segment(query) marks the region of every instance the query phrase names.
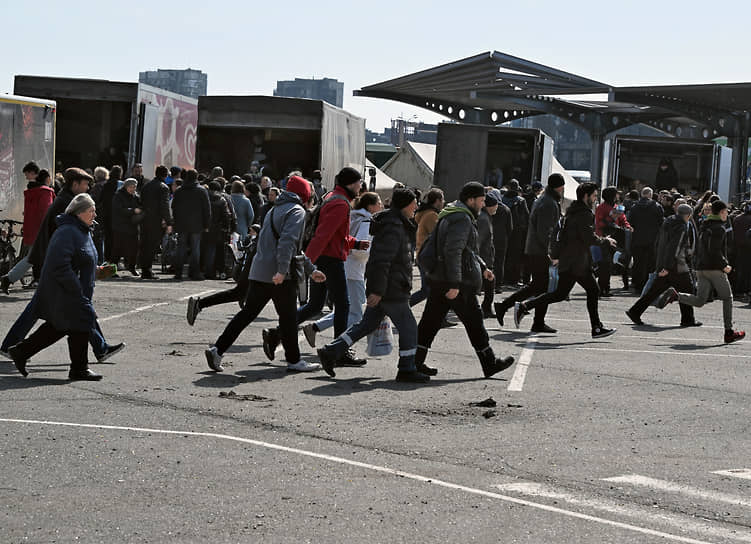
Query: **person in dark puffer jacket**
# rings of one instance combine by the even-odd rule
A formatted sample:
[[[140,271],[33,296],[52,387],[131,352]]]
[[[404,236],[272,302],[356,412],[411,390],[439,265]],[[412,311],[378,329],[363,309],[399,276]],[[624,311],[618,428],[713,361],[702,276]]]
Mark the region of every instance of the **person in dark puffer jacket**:
[[[471,343],[477,354],[485,377],[489,377],[511,366],[514,361],[513,357],[497,359],[489,343],[489,338],[483,322],[483,313],[477,301],[477,294],[482,287],[483,278],[490,281],[494,279],[493,273],[479,256],[479,237],[476,225],[477,217],[485,202],[484,186],[478,182],[469,182],[462,187],[459,200],[448,206],[439,214],[439,221],[434,231],[436,247],[441,257],[435,270],[428,272],[430,291],[418,328],[418,343],[416,357],[416,367],[419,372],[429,375],[436,375],[438,370],[425,364],[428,351],[440,328],[448,310],[452,308],[464,325]]]
[[[366,270],[367,286],[367,308],[360,322],[350,327],[331,343],[318,350],[324,370],[331,376],[335,376],[334,367],[352,344],[377,329],[385,316],[389,316],[399,331],[399,360],[396,381],[423,383],[429,381],[429,376],[419,372],[415,365],[415,358],[417,339],[417,323],[410,309],[409,302],[412,283],[412,272],[416,232],[417,227],[412,219],[417,206],[415,193],[405,188],[394,189],[390,209],[375,215],[371,224],[372,244]]]

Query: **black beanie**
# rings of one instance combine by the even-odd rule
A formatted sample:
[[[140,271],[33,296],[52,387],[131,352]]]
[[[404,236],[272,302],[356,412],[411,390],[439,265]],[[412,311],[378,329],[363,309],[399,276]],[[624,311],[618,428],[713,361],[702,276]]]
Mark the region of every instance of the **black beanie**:
[[[485,190],[483,185],[479,182],[473,181],[465,184],[462,188],[459,196],[459,200],[463,202],[470,198],[485,196]]]
[[[717,215],[723,210],[728,208],[727,204],[721,200],[717,200],[713,202],[712,201],[711,207],[712,213],[713,215]]]
[[[398,188],[394,189],[391,200],[391,207],[401,210],[416,200],[416,196],[414,192],[410,189],[406,188]]]
[[[335,179],[337,185],[342,186],[347,186],[360,181],[362,178],[360,172],[353,168],[349,167],[344,167],[337,175]]]
[[[559,188],[565,185],[565,179],[560,173],[554,173],[549,176],[548,181],[548,186],[554,189]]]

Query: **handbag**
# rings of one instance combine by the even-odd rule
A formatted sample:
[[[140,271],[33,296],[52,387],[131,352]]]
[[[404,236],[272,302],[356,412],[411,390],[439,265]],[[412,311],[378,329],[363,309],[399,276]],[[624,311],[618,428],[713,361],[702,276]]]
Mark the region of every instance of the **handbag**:
[[[309,287],[308,278],[305,269],[305,265],[307,257],[302,253],[298,253],[293,256],[290,265],[289,274],[290,280],[296,284],[298,300],[301,305],[305,305],[309,297]],[[280,236],[273,222],[273,214],[276,208],[272,208],[268,218],[273,234],[278,242]]]
[[[368,337],[366,352],[369,356],[374,357],[384,356],[388,355],[392,352],[394,344],[394,338],[390,319],[386,316],[381,322],[377,329],[372,333]]]

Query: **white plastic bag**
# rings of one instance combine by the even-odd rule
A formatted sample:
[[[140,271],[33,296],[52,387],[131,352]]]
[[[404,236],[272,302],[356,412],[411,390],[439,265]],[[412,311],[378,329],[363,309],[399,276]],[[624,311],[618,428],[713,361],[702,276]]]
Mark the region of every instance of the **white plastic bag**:
[[[378,357],[388,355],[392,352],[394,344],[394,339],[391,322],[388,317],[384,317],[379,326],[374,332],[368,335],[368,339],[366,351],[367,355],[374,357]]]

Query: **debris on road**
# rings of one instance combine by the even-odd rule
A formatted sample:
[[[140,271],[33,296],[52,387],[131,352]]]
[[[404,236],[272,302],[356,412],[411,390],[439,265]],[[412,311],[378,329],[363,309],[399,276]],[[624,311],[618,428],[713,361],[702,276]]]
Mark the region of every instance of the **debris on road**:
[[[218,396],[222,398],[226,398],[234,400],[243,401],[273,401],[274,399],[252,394],[242,395],[238,395],[233,389],[227,392],[221,391]]]
[[[495,407],[497,406],[497,402],[491,397],[484,400],[477,402],[470,402],[469,404],[470,406],[481,407],[486,407],[490,408]]]
[[[488,419],[494,417],[498,416],[497,415],[496,411],[492,410],[488,410],[482,414],[484,418]]]

